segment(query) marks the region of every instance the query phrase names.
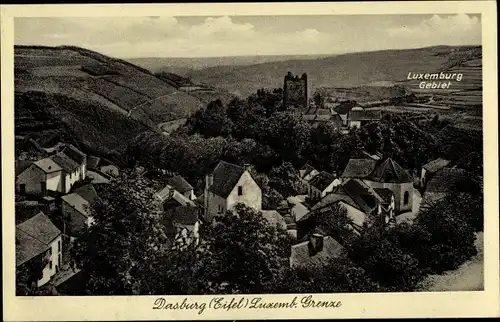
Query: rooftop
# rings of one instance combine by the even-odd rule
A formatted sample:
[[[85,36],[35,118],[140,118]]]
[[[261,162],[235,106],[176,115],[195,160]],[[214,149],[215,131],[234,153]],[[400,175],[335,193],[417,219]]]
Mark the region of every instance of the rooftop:
[[[51,247],[51,243],[62,233],[60,231],[43,212],[40,213],[21,223],[16,226],[16,266],[21,265],[46,251]]]
[[[329,236],[325,236],[323,239],[323,249],[314,255],[310,257],[309,243],[311,242],[307,241],[292,246],[291,251],[290,264],[293,266],[320,265],[326,264],[330,260],[338,256],[342,253],[343,247],[336,240]]]
[[[185,192],[193,190],[193,188],[182,176],[178,175],[177,175],[167,179],[167,183],[173,187],[173,188],[181,193],[185,193]]]
[[[78,163],[63,152],[60,152],[56,154],[50,157],[50,158],[64,170],[67,172],[71,172],[75,169],[79,167]]]
[[[323,171],[320,172],[320,173],[310,180],[310,185],[316,188],[321,191],[325,190],[335,179],[335,177],[331,174],[327,172]]]
[[[67,203],[73,208],[86,217],[90,216],[89,204],[90,203],[77,193],[69,193],[71,194],[64,195],[61,199]]]
[[[383,117],[380,110],[349,110],[347,118],[351,121],[374,121],[379,120]]]
[[[49,157],[34,162],[34,164],[44,171],[46,173],[50,173],[60,171],[63,169],[60,165],[55,162],[54,161],[51,157]]]
[[[271,226],[272,226],[279,229],[286,229],[287,224],[286,223],[285,219],[275,210],[262,210],[261,212],[263,216]]]
[[[430,173],[434,173],[438,171],[447,166],[450,162],[449,160],[441,159],[443,158],[438,158],[424,165],[423,168]]]
[[[224,198],[228,197],[231,192],[245,171],[243,167],[223,161],[221,160],[212,173],[213,177],[213,183],[208,190]]]
[[[405,170],[396,162],[390,158],[388,158],[378,165],[368,178],[369,179],[377,182],[398,183],[404,183],[413,182],[413,180],[409,173]]]
[[[350,159],[341,177],[346,178],[363,178],[367,176],[372,173],[375,168],[377,164],[377,161],[371,158],[361,158],[359,159]]]

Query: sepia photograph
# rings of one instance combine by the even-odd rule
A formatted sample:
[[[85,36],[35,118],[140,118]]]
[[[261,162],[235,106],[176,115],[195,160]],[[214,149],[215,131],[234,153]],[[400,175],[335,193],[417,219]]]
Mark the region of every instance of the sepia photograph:
[[[199,316],[209,309],[270,309],[341,308],[341,297],[329,298],[314,295],[336,294],[485,292],[485,150],[495,147],[483,145],[485,112],[498,105],[484,105],[483,15],[474,11],[453,13],[307,14],[171,14],[167,9],[152,15],[25,16],[13,17],[13,121],[12,153],[7,160],[14,163],[11,183],[2,185],[12,190],[15,246],[15,297],[96,299],[106,296],[152,296],[148,310],[189,311]]]

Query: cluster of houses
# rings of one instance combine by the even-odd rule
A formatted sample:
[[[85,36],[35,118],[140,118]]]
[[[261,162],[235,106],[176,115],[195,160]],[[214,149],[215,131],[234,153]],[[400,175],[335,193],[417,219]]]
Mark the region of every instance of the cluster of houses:
[[[306,121],[312,123],[329,122],[333,122],[341,131],[345,133],[354,128],[359,128],[371,122],[381,121],[382,115],[380,110],[368,109],[358,104],[351,106],[350,102],[335,103],[337,104],[330,103],[326,103],[321,107],[310,107],[301,117]]]
[[[242,166],[222,161],[205,178],[205,184],[202,195],[196,196],[193,186],[182,176],[162,170],[159,174],[165,184],[153,196],[157,209],[163,213],[162,221],[173,247],[183,247],[200,241],[200,225],[214,223],[214,219],[234,210],[236,205],[242,203],[260,212],[269,225],[288,232],[295,242],[290,251],[290,266],[297,266],[324,263],[339,255],[343,247],[340,241],[325,233],[319,225],[319,218],[334,208],[344,208],[351,222],[350,227],[354,234],[359,234],[368,226],[376,224],[390,226],[396,224],[396,215],[413,211],[414,178],[392,158],[383,158],[381,154],[372,155],[364,151],[359,151],[349,160],[341,175],[318,170],[306,163],[297,173],[308,194],[287,197],[276,209],[262,209],[262,190],[253,177],[248,164]],[[31,205],[42,209],[33,216],[18,223],[16,227],[16,264],[18,268],[35,260],[43,260],[43,275],[37,282],[37,287],[52,281],[57,287],[79,272],[65,264],[65,250],[84,228],[94,223],[88,206],[98,197],[95,185],[109,183],[110,178],[118,174],[119,168],[104,160],[86,155],[70,144],[59,144],[54,148],[43,152],[38,160],[17,160],[16,165],[16,193],[31,200]],[[463,176],[463,170],[447,167],[450,161],[437,159],[424,166],[421,171],[420,186],[425,188],[425,198],[436,200],[446,195],[449,190],[449,176]],[[64,225],[55,225],[52,215],[58,211],[62,216]],[[140,175],[148,176],[148,171],[138,168]]]
[[[16,266],[18,270],[25,266],[43,264],[42,275],[36,282],[36,286],[41,287],[51,280],[60,283],[79,272],[69,268],[68,253],[70,245],[84,228],[89,226],[94,222],[88,206],[98,197],[94,185],[107,184],[113,176],[118,175],[118,168],[107,160],[87,155],[73,145],[59,142],[50,147],[46,147],[33,139],[27,139],[23,144],[24,153],[17,157],[15,167],[16,175],[15,186],[17,199],[16,204]],[[17,212],[17,207],[22,207],[23,211]],[[62,218],[62,222],[57,222],[57,218]]]

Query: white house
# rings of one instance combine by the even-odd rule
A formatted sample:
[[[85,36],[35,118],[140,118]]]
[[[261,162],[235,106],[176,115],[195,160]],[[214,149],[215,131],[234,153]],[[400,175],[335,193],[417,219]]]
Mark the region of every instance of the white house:
[[[62,236],[61,232],[50,220],[46,215],[41,212],[40,213],[21,223],[16,226],[16,266],[18,269],[25,265],[29,265],[30,262],[37,265],[34,261],[40,261],[45,264],[42,271],[42,275],[40,279],[36,281],[36,285],[39,287],[47,283],[58,271],[62,264]]]
[[[222,161],[221,160],[212,173],[206,176],[206,183],[204,191],[204,207],[205,211],[204,215],[206,222],[211,222],[215,216],[223,215],[233,208],[237,203],[242,203],[258,211],[262,210],[262,193],[260,188],[250,174],[248,165],[243,167]]]
[[[97,194],[92,185],[86,185],[77,189],[72,193],[61,197],[61,211],[65,219],[68,231],[66,233],[73,236],[81,232],[84,228],[89,227],[94,223],[94,220],[89,207],[93,201],[97,198]]]
[[[85,179],[86,175],[86,158],[84,154],[71,145],[67,145],[62,151],[50,156],[34,162],[16,176],[16,191],[20,194],[29,194],[46,195],[47,191],[58,192],[64,194],[68,193],[71,189],[75,182]]]

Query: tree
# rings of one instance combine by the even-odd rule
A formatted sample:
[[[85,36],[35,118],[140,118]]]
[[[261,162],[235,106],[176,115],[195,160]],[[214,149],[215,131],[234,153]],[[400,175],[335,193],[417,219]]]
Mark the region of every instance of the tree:
[[[423,276],[419,266],[418,260],[402,249],[388,237],[387,232],[383,229],[377,227],[375,228],[367,229],[349,246],[347,251],[349,258],[366,270],[372,278],[383,286],[388,287],[396,291],[410,291],[414,289]]]
[[[265,293],[271,290],[288,264],[290,245],[286,245],[289,238],[286,232],[277,230],[268,224],[261,214],[252,209],[239,203],[233,211],[220,218],[215,226],[205,225],[203,230],[204,250],[198,258],[196,269],[196,279],[203,282],[199,292],[204,293],[214,291],[225,293]]]
[[[353,232],[351,226],[352,220],[348,217],[347,210],[341,206],[337,203],[336,203],[329,207],[328,211],[322,212],[320,216],[317,216],[317,226],[323,230],[325,234],[332,237],[336,240],[343,244],[349,244],[352,240],[353,236]]]
[[[269,186],[274,189],[278,192],[285,197],[293,196],[298,194],[303,191],[301,191],[302,184],[300,182],[298,178],[298,173],[290,162],[285,162],[279,166],[272,169],[269,174]]]
[[[164,249],[167,239],[160,221],[160,216],[152,201],[152,195],[153,191],[149,188],[150,184],[146,179],[133,173],[122,173],[119,178],[113,179],[110,185],[101,193],[99,198],[91,205],[90,211],[95,223],[80,235],[71,251],[76,266],[82,269],[88,278],[86,288],[87,294],[100,295],[118,295],[149,294],[150,290],[145,287],[151,276],[149,276],[156,261],[156,255]]]

